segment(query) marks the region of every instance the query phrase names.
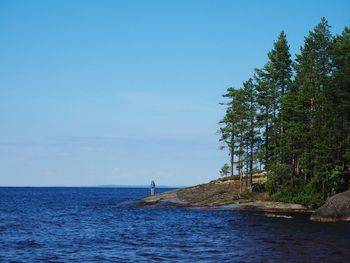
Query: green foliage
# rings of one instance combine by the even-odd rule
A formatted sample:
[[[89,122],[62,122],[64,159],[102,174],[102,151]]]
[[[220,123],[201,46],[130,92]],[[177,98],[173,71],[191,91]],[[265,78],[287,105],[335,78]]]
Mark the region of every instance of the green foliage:
[[[289,186],[293,186],[294,182],[293,178],[289,177],[292,172],[291,166],[283,163],[278,163],[270,166],[270,170],[268,171],[267,176],[266,188],[270,195],[274,194],[278,191],[278,187],[282,185]]]
[[[278,177],[274,172],[270,171],[267,174],[267,178],[268,178],[265,184],[265,187],[268,193],[271,195],[275,194],[278,190],[278,185],[279,187],[278,181]]]
[[[229,165],[227,164],[228,163],[224,164],[220,170],[220,174],[222,177],[226,177],[229,173],[229,169],[230,169]]]
[[[329,176],[328,181],[329,179],[330,194],[333,195],[342,191],[345,191],[350,185],[348,185],[348,183],[345,179],[343,174],[343,170],[341,166],[337,166],[330,172]]]
[[[324,200],[322,193],[320,193],[317,180],[314,180],[305,185],[302,178],[296,178],[292,181],[288,180],[288,171],[290,171],[290,167],[280,165],[276,166],[274,171],[269,171],[267,177],[268,175],[268,179],[265,185],[266,189],[274,201],[290,203],[295,203],[312,206],[318,206],[322,204]]]
[[[255,88],[252,79],[250,79],[243,83],[244,89],[238,89],[228,88],[227,93],[222,96],[229,100],[226,104],[226,113],[223,119],[219,124],[221,125],[220,132],[221,137],[220,141],[224,143],[224,147],[229,149],[231,176],[233,176],[233,166],[235,165],[241,180],[241,186],[242,184],[242,175],[244,170],[244,166],[246,166],[246,170],[250,175],[250,179],[254,168],[255,153],[256,127]],[[251,179],[249,181],[251,186]]]
[[[317,206],[321,205],[324,201],[322,194],[319,193],[312,184],[309,184],[305,186],[300,185],[292,187],[281,187],[276,193],[272,195],[273,200],[281,202],[291,203],[295,203],[312,206]]]
[[[254,193],[248,189],[244,190],[240,195],[240,198],[247,199],[251,199],[253,197]]]
[[[235,163],[240,175],[243,171],[250,176],[257,165],[264,167],[268,174],[266,188],[275,200],[308,204],[318,204],[329,196],[350,188],[350,46],[350,30],[347,26],[340,35],[333,36],[330,31],[330,27],[326,19],[322,18],[319,24],[306,36],[302,47],[294,62],[291,59],[286,34],[282,31],[268,55],[268,61],[261,69],[255,69],[254,78],[244,82],[242,89],[229,89],[224,97],[228,99],[226,114],[223,120],[223,124],[221,141],[225,141],[226,145],[230,150],[231,164]]]

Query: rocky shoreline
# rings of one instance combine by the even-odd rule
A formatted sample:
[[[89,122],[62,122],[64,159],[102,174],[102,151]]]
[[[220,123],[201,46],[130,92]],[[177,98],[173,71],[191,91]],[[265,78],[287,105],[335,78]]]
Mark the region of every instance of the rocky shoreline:
[[[264,192],[247,193],[239,194],[239,184],[237,180],[231,180],[223,181],[217,180],[209,183],[181,189],[179,189],[144,198],[141,205],[148,207],[156,207],[173,206],[205,208],[221,209],[258,211],[269,212],[283,212],[287,213],[300,212],[313,212],[308,208],[299,204],[293,204],[277,202],[272,201],[267,194]]]
[[[325,222],[348,221],[350,221],[350,190],[342,193],[337,194],[331,197],[326,201],[324,205],[319,208],[312,214],[310,219],[314,221]]]
[[[251,192],[247,191],[239,194],[239,182],[233,179],[223,180],[218,179],[212,182],[191,187],[178,189],[147,197],[141,200],[139,205],[145,207],[185,207],[194,208],[217,209],[237,210],[256,211],[260,211],[268,213],[311,213],[310,219],[313,221],[324,222],[350,221],[350,190],[333,196],[326,201],[324,205],[319,208],[315,211],[307,207],[300,204],[285,203],[273,201],[266,192],[255,191]],[[257,181],[262,180],[260,176]]]

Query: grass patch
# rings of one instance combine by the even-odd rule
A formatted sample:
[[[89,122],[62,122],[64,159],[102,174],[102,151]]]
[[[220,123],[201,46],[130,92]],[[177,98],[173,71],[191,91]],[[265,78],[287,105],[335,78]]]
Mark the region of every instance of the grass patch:
[[[246,199],[251,199],[253,197],[254,193],[250,190],[247,189],[243,191],[240,195],[241,198]]]

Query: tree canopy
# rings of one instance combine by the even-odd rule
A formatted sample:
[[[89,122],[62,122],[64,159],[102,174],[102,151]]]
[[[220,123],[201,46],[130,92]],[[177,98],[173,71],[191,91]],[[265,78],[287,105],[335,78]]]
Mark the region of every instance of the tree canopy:
[[[220,131],[223,148],[229,148],[231,176],[234,174],[234,164],[241,179],[241,190],[244,172],[247,188],[252,186],[252,174],[262,168],[267,172],[268,178],[266,185],[272,197],[276,200],[309,204],[319,203],[329,196],[348,189],[350,185],[350,41],[350,29],[346,26],[341,34],[332,36],[327,19],[322,18],[320,22],[304,39],[304,43],[294,61],[292,61],[286,34],[283,30],[273,44],[272,50],[267,54],[268,60],[262,68],[255,69],[253,77],[244,82],[239,89],[229,88],[224,96],[227,100],[225,115],[220,123]]]

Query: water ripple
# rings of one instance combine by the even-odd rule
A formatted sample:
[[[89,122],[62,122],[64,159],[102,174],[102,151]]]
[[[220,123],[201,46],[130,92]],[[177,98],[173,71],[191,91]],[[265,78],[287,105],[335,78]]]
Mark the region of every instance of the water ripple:
[[[322,224],[309,221],[306,215],[266,215],[262,213],[236,212],[221,210],[204,210],[168,207],[155,209],[137,207],[135,200],[147,195],[147,189],[87,188],[0,188],[0,262],[150,262],[327,262],[350,262],[350,225],[346,223]]]

